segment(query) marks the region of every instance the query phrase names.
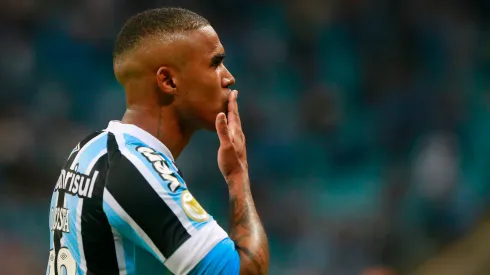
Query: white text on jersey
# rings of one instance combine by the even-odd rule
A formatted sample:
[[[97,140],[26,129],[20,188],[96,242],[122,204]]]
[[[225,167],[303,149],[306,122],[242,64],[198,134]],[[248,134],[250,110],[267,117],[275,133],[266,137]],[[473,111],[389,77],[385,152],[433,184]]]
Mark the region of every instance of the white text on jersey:
[[[152,149],[147,147],[137,147],[136,150],[142,154],[145,158],[153,164],[153,168],[158,172],[162,179],[168,181],[168,188],[174,193],[181,185],[181,184],[176,177],[173,171],[169,167],[169,165],[163,157],[158,153]]]
[[[69,233],[69,216],[70,212],[68,209],[61,207],[51,208],[51,219],[52,217],[51,230],[53,231],[58,230],[56,231],[61,231]]]
[[[99,173],[96,169],[92,176],[86,175],[72,170],[68,170],[62,169],[61,173],[55,188],[55,191],[59,190],[63,190],[68,193],[73,195],[77,195],[83,198],[91,198],[93,191],[95,182]]]

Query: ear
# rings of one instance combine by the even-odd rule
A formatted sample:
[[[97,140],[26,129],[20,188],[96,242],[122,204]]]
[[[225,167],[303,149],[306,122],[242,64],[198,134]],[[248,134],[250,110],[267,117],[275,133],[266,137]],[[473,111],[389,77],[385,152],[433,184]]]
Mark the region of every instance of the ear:
[[[174,95],[176,92],[176,86],[174,81],[174,77],[173,73],[171,69],[165,66],[159,68],[156,74],[156,78],[158,87],[165,93],[170,95]]]

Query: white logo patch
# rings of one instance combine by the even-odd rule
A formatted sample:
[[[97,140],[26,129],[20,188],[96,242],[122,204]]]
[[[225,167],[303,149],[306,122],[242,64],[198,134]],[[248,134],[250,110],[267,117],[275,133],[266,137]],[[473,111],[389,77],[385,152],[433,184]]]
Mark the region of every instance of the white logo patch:
[[[208,214],[197,201],[188,190],[186,190],[182,192],[181,197],[181,201],[184,211],[188,217],[195,221],[199,222],[203,222],[209,219],[209,215]]]

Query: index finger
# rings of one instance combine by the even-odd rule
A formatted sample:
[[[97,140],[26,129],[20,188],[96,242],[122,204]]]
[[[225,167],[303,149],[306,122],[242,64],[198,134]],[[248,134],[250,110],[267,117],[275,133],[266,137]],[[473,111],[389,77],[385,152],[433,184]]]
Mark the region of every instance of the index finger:
[[[228,123],[229,123],[231,127],[236,127],[241,130],[241,122],[238,110],[237,97],[238,91],[235,90],[230,93],[230,97],[228,103]]]

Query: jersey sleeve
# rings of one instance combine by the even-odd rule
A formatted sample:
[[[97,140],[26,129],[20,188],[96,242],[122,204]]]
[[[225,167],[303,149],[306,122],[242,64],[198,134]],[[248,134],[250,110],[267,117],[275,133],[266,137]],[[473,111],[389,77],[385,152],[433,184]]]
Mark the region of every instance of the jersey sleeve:
[[[168,268],[173,274],[188,274],[192,271],[196,274],[218,274],[215,270],[226,267],[214,266],[223,260],[212,256],[221,253],[223,257],[227,255],[231,260],[233,257],[234,245],[230,247],[228,235],[199,204],[189,191],[185,183],[173,162],[166,156],[149,147],[128,145],[120,148],[115,153],[109,154],[109,166],[104,194],[103,207],[109,222],[115,231],[123,237],[149,252]],[[199,270],[214,271],[210,273],[203,273]]]
[[[235,247],[234,242],[230,238],[226,238],[215,246],[195,267],[188,275],[238,275],[240,268],[240,260],[238,252]]]

